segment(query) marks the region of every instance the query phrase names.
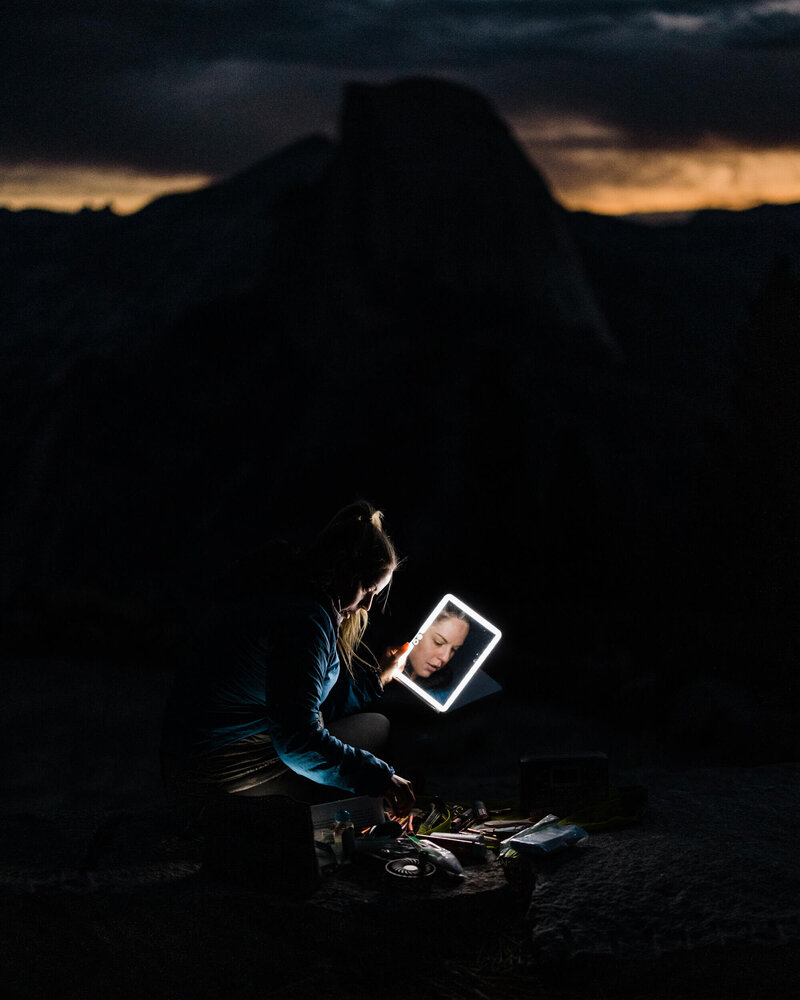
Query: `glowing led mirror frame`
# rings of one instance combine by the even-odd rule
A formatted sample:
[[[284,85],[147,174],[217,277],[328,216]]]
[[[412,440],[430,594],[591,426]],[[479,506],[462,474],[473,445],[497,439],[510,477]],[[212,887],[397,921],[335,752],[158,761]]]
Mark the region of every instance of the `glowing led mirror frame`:
[[[420,642],[422,637],[448,603],[455,605],[490,633],[491,637],[469,670],[444,703],[439,702],[413,680],[400,671],[396,675],[396,679],[406,686],[438,712],[445,712],[451,707],[460,694],[477,672],[489,654],[501,638],[502,632],[453,594],[448,593],[443,596],[413,638],[409,651]],[[399,665],[404,666],[408,656],[408,652]]]

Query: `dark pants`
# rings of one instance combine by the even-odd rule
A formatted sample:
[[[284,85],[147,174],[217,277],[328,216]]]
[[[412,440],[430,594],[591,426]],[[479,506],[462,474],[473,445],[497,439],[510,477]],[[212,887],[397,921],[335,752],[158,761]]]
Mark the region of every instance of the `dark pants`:
[[[186,808],[189,821],[192,825],[200,819],[209,801],[225,794],[251,797],[273,795],[283,795],[311,804],[345,798],[352,793],[337,787],[316,783],[292,771],[278,757],[268,735],[264,734],[233,744],[205,757],[185,760],[162,755],[162,776],[168,795]],[[389,744],[390,724],[386,717],[377,713],[361,713],[334,722],[327,726],[329,732],[344,743],[364,749],[385,760]]]

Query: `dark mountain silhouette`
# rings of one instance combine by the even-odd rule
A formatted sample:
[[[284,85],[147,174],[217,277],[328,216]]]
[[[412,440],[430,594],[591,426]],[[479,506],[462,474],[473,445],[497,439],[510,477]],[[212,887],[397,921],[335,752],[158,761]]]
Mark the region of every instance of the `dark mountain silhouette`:
[[[587,271],[631,371],[650,382],[673,385],[703,402],[719,403],[733,377],[730,364],[738,331],[742,328],[775,260],[782,256],[800,265],[800,205],[766,205],[744,211],[702,211],[677,225],[649,226],[627,220],[573,213],[571,222]]]
[[[745,674],[763,660],[782,662],[789,686],[794,687],[794,664],[798,635],[795,611],[800,600],[800,280],[787,257],[783,257],[772,267],[737,342],[736,377],[730,391],[730,419],[714,424],[707,435],[704,460],[691,519],[691,539],[697,568],[696,581],[704,580],[694,596],[696,604],[722,621],[725,628],[702,636],[705,645],[723,647],[725,657]]]
[[[38,233],[25,245],[25,217],[16,218],[25,300],[10,317],[30,368],[21,374],[43,389],[16,429],[17,503],[9,532],[20,572],[34,580],[46,565],[58,580],[95,576],[116,545],[68,522],[72,506],[78,519],[112,515],[106,531],[115,536],[114,520],[136,517],[128,505],[153,497],[147,532],[160,537],[172,489],[182,496],[169,539],[189,534],[192,505],[207,502],[191,490],[190,459],[214,482],[212,507],[228,519],[233,495],[219,509],[218,491],[231,491],[232,465],[271,466],[254,533],[276,505],[317,490],[328,481],[331,497],[370,487],[376,464],[388,464],[383,482],[420,499],[419,521],[431,501],[408,483],[416,467],[433,470],[424,492],[442,503],[456,503],[469,451],[459,429],[465,423],[470,385],[480,378],[480,351],[502,351],[504,366],[521,371],[546,344],[560,348],[565,371],[578,346],[593,358],[610,356],[610,341],[583,276],[561,211],[484,100],[469,90],[431,81],[411,81],[383,88],[350,87],[345,98],[341,144],[327,171],[331,145],[311,139],[226,184],[208,190],[164,198],[128,219],[95,212],[60,220],[39,214],[27,220],[60,235],[61,253]],[[362,485],[335,470],[348,450],[366,438],[374,450]],[[25,312],[33,299],[45,313],[44,284],[57,311],[46,323]],[[34,240],[49,276],[31,276]],[[498,422],[510,400],[504,390],[493,417]],[[232,477],[244,493],[248,477],[239,467]],[[379,213],[381,204],[391,204],[394,222]],[[397,451],[379,459],[388,439]],[[459,169],[467,155],[474,161],[469,173]],[[179,313],[185,317],[165,335]]]
[[[3,590],[9,635],[29,649],[42,640],[137,654],[163,632],[160,607],[186,602],[234,558],[280,532],[298,540],[344,502],[363,494],[386,508],[407,564],[382,629],[404,633],[433,598],[451,588],[499,623],[507,634],[496,662],[509,687],[583,691],[588,705],[625,678],[626,646],[647,644],[683,600],[686,547],[684,527],[710,418],[725,417],[737,329],[779,243],[791,243],[797,209],[705,214],[682,226],[664,229],[564,212],[484,97],[451,83],[416,79],[383,86],[351,85],[345,92],[339,141],[309,138],[233,179],[201,191],[160,199],[133,216],[2,212],[5,345],[2,388],[9,430],[4,446]],[[562,666],[528,671],[530,649]],[[612,666],[596,666],[609,649],[619,650]]]
[[[5,434],[0,445],[0,464],[7,471],[11,502],[16,505],[22,474],[21,508],[29,504],[31,484],[37,482],[44,449],[58,426],[59,401],[77,391],[85,370],[103,371],[103,359],[122,365],[151,349],[190,306],[254,286],[262,277],[274,205],[289,187],[304,184],[321,173],[331,156],[331,142],[310,137],[234,178],[204,190],[161,198],[133,216],[119,217],[107,210],[74,215],[36,211],[12,212],[0,209],[0,310]],[[18,523],[8,526],[12,539],[22,540]]]
[[[139,351],[193,305],[224,293],[251,288],[262,275],[273,207],[288,188],[305,184],[320,174],[332,156],[332,142],[312,136],[235,177],[200,191],[164,196],[133,215],[120,217],[107,210],[96,212],[85,210],[75,215],[37,211],[13,212],[0,208],[0,298],[6,349],[21,355],[52,384],[81,355],[109,356]]]
[[[402,314],[409,311],[410,297],[417,312],[428,309],[451,316],[454,308],[473,318],[465,327],[480,333],[476,313],[490,331],[504,323],[520,335],[519,349],[528,352],[534,339],[545,341],[549,328],[557,331],[562,352],[570,333],[592,347],[614,348],[603,320],[585,284],[582,266],[560,208],[553,200],[545,184],[484,98],[460,86],[411,79],[384,88],[352,84],[346,91],[341,129],[341,150],[331,182],[323,224],[323,238],[335,285],[361,295],[357,307]]]

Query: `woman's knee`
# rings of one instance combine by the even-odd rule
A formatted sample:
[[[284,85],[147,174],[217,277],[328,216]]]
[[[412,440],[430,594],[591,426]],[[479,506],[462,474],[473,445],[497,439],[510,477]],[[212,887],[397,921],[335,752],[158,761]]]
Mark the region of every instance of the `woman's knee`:
[[[370,713],[361,713],[338,720],[328,726],[329,732],[336,737],[344,742],[368,751],[379,757],[388,745],[389,741],[391,725],[387,717],[379,713]]]

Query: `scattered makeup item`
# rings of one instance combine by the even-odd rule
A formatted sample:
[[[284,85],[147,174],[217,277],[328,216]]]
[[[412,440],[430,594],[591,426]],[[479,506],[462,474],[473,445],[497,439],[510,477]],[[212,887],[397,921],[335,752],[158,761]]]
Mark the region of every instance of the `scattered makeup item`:
[[[387,862],[384,868],[385,874],[391,883],[413,887],[419,887],[423,884],[427,885],[436,871],[435,864],[423,856],[393,859]]]
[[[440,871],[453,878],[464,878],[464,872],[461,863],[451,851],[429,840],[424,840],[412,835],[407,838],[423,851],[436,867]]]
[[[487,843],[483,835],[466,832],[462,833],[451,833],[444,834],[433,834],[419,835],[419,839],[433,844],[438,847],[444,848],[451,852],[463,865],[467,865],[485,862],[486,858]]]
[[[418,829],[419,833],[445,832],[451,830],[452,816],[451,808],[439,798],[435,796],[431,809]]]
[[[451,831],[458,832],[468,828],[474,821],[474,814],[472,808],[466,808],[455,814],[451,823]]]

